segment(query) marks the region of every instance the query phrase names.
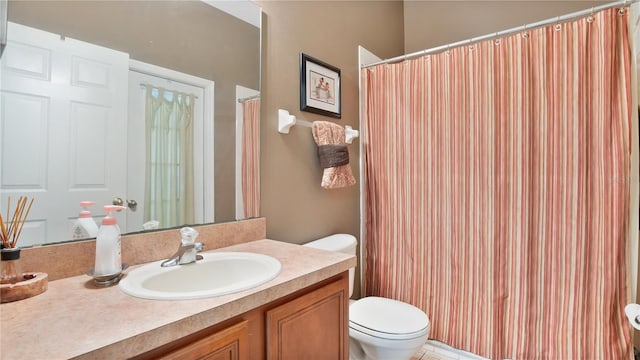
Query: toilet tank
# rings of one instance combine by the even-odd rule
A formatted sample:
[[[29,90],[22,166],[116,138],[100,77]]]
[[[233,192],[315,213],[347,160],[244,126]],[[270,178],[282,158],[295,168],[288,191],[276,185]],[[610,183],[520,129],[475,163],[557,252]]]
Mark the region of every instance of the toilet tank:
[[[347,234],[336,234],[318,239],[305,244],[303,246],[329,251],[345,253],[351,255],[356,255],[356,249],[357,241],[354,235]],[[349,268],[349,297],[351,297],[353,293],[355,268]]]

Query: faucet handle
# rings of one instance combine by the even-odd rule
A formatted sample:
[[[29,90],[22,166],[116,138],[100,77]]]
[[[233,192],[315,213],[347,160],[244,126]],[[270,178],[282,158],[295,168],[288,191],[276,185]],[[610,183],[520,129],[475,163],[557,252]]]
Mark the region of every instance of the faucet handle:
[[[190,228],[182,228],[183,237],[176,253],[170,258],[161,263],[162,268],[176,265],[180,265],[192,263],[198,260],[202,260],[204,256],[195,254],[204,249],[204,244],[201,242],[194,242],[193,240],[197,236],[197,232]]]
[[[180,231],[182,244],[186,245],[194,243],[195,240],[199,234],[198,231],[190,227],[183,227]]]

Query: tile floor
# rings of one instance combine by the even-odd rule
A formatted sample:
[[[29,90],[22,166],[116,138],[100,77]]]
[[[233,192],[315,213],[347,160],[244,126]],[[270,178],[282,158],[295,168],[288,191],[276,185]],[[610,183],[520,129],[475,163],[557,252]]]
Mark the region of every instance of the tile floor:
[[[437,341],[429,340],[418,353],[413,356],[411,360],[487,360],[484,358],[479,356],[465,351],[459,350]]]

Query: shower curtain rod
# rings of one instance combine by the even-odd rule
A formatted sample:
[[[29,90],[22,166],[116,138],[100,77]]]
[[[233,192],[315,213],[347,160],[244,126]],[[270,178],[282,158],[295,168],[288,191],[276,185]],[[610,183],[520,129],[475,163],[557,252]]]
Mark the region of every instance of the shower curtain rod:
[[[237,99],[238,103],[242,103],[247,101],[255,99],[259,99],[260,97],[260,95],[253,95],[248,97]]]
[[[361,66],[362,69],[382,64],[394,63],[424,55],[436,53],[460,46],[473,44],[481,41],[494,39],[519,32],[533,29],[549,25],[568,21],[577,18],[592,14],[599,11],[619,6],[626,7],[640,0],[622,0],[613,2],[568,14],[513,28],[485,35],[432,48],[379,61]]]
[[[179,93],[181,92],[177,91],[166,89],[162,87],[151,84],[145,83],[143,82],[139,84],[141,89],[146,89],[147,86],[149,86],[156,89],[160,89],[174,93]],[[181,94],[193,96],[196,99],[198,99],[198,96],[192,93],[183,93]]]

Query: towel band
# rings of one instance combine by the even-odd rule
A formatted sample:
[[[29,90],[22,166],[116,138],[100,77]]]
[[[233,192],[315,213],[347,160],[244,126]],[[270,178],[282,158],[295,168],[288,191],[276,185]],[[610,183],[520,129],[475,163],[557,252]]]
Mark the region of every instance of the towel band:
[[[321,167],[326,168],[335,167],[345,165],[349,163],[349,158],[348,149],[346,145],[318,145],[318,155]]]

